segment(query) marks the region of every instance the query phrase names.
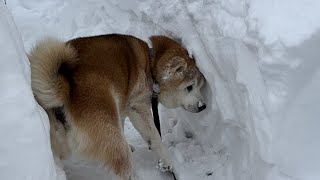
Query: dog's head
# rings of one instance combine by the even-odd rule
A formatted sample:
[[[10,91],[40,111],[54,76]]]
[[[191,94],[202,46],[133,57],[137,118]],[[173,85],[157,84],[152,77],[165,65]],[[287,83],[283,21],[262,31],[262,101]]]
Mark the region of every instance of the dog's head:
[[[160,103],[161,103],[168,108],[173,108],[182,107],[186,110],[191,112],[196,113],[200,112],[206,108],[206,105],[203,100],[200,90],[203,85],[205,81],[204,77],[197,67],[194,59],[189,57],[188,51],[177,42],[167,37],[163,36],[153,36],[149,39],[151,39],[153,47],[153,54],[152,71],[154,79],[159,86],[159,93],[158,98]]]

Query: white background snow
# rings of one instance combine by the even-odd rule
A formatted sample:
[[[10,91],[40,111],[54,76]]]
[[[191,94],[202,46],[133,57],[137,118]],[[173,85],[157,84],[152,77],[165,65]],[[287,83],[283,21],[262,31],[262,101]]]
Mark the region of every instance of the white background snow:
[[[31,95],[29,65],[22,46],[28,52],[36,40],[48,35],[67,40],[74,37],[112,33],[120,33],[131,34],[147,41],[150,35],[162,34],[180,38],[182,42],[196,58],[198,66],[208,80],[204,92],[208,107],[205,112],[198,114],[191,114],[180,109],[170,110],[161,107],[163,139],[169,147],[176,170],[176,175],[179,180],[211,179],[216,180],[320,180],[320,124],[319,120],[320,112],[320,23],[320,0],[281,0],[201,0],[197,1],[185,0],[165,0],[161,1],[143,0],[90,0],[86,1],[74,0],[8,0],[6,6],[0,2],[0,163],[0,179],[32,179],[36,180],[64,178],[60,169],[55,168],[49,142],[48,123],[44,113],[36,104]],[[163,175],[153,165],[156,161],[130,123],[126,122],[125,132],[129,140],[136,148],[134,159],[137,176],[141,179],[173,179],[168,175]],[[73,180],[88,179],[103,179],[107,177],[101,169],[76,158],[66,162],[65,170],[68,178]],[[14,25],[11,14],[18,29]]]

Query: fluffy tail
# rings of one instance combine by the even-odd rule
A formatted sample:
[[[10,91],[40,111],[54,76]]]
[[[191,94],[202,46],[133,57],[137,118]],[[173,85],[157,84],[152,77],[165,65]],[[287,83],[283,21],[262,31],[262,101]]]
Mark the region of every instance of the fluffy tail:
[[[77,60],[76,55],[76,51],[69,45],[64,42],[51,38],[47,38],[37,43],[28,56],[31,64],[32,89],[36,99],[39,103],[44,109],[49,109],[55,107],[59,107],[63,105],[67,102],[69,98],[70,88],[70,83],[66,74],[71,73],[65,71],[71,70],[76,64]]]

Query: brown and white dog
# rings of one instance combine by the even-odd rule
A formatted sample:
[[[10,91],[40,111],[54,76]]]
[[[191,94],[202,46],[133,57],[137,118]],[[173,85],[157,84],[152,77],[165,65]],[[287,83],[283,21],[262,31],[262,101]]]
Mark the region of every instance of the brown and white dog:
[[[127,116],[159,159],[159,168],[164,171],[172,171],[172,164],[166,147],[162,144],[161,139],[154,124],[151,109],[151,99],[153,92],[153,85],[157,84],[159,88],[158,97],[160,103],[169,108],[181,107],[191,112],[199,112],[206,108],[201,95],[200,89],[204,83],[204,78],[196,66],[194,59],[190,58],[186,49],[174,40],[164,36],[154,36],[150,38],[153,48],[152,54],[146,42],[132,36],[113,34],[78,38],[65,42],[50,38],[38,42],[29,55],[32,73],[32,88],[36,99],[47,112],[49,116],[51,128],[51,143],[54,154],[63,160],[72,152],[81,154],[91,159],[102,163],[107,167],[112,169],[119,179],[128,180],[131,174],[131,151],[123,133],[123,121]]]

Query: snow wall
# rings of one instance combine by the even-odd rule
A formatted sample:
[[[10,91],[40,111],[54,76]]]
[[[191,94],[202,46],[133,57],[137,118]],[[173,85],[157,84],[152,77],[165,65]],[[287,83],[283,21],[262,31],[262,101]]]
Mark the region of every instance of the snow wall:
[[[317,120],[319,116],[320,98],[316,93],[320,91],[319,54],[320,40],[319,1],[313,0],[300,1],[296,0],[284,0],[280,2],[265,0],[247,0],[183,1],[175,0],[153,1],[149,0],[113,1],[91,0],[87,2],[78,0],[36,1],[11,0],[8,4],[22,35],[26,49],[30,50],[32,44],[38,39],[46,35],[55,35],[63,39],[91,35],[111,33],[123,33],[135,35],[145,40],[152,34],[164,34],[179,38],[197,60],[198,66],[208,80],[204,92],[208,106],[205,112],[198,114],[191,114],[179,109],[169,110],[162,108],[161,112],[164,140],[170,147],[179,179],[200,179],[267,180],[298,179],[314,180],[320,178],[320,143],[317,139],[320,135],[317,129],[320,124]]]
[[[27,179],[38,180],[42,179],[51,180],[56,180],[63,177],[64,173],[60,170],[56,169],[52,155],[50,143],[49,128],[48,118],[45,112],[37,103],[33,97],[31,89],[31,77],[29,63],[27,56],[26,56],[20,34],[17,29],[10,12],[1,1],[0,6],[0,79],[0,168],[0,180],[18,180]]]

